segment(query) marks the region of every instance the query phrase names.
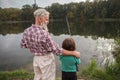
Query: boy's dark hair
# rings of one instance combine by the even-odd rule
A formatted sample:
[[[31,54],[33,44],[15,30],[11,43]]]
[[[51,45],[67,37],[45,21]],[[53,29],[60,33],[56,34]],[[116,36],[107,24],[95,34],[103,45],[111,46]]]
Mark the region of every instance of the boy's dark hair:
[[[67,38],[63,41],[62,46],[62,48],[67,50],[72,51],[76,50],[76,46],[75,41],[71,38]]]

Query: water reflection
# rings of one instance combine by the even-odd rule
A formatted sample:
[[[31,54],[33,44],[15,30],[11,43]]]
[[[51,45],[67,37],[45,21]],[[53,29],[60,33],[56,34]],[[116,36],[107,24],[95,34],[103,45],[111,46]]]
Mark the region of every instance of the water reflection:
[[[98,25],[93,23],[84,24],[72,23],[74,22],[70,23],[70,24],[72,35],[71,37],[74,39],[77,45],[77,50],[81,52],[81,60],[82,62],[80,66],[79,65],[80,69],[88,64],[92,58],[96,58],[97,59],[99,64],[103,66],[102,62],[103,64],[107,59],[111,59],[112,60],[113,58],[111,54],[111,51],[114,45],[114,38],[118,37],[120,28],[118,23],[112,23],[106,24],[104,22],[104,26],[101,24]],[[13,70],[22,68],[31,69],[32,67],[32,55],[28,50],[20,48],[20,42],[22,35],[22,31],[23,33],[24,29],[31,25],[31,23],[18,23],[16,24],[0,24],[0,70]],[[63,21],[60,21],[56,22],[51,22],[51,24],[49,24],[49,30],[53,39],[61,46],[62,41],[69,36],[67,33],[68,30],[67,29],[66,23]],[[56,61],[58,73],[57,73],[59,76],[60,67],[60,63],[58,59]],[[57,56],[56,58],[58,58]]]
[[[88,22],[84,24],[80,24],[79,20],[78,22],[68,22],[70,23],[70,27],[72,35],[76,35],[87,36],[85,37],[90,36],[92,36],[93,39],[95,39],[99,37],[111,38],[115,38],[120,36],[120,23],[118,22],[96,22],[98,23],[92,22]],[[9,34],[17,34],[23,32],[25,28],[29,27],[29,25],[30,27],[32,23],[16,23],[12,24],[8,23],[9,24],[3,23],[5,24],[0,24],[0,34],[4,35]],[[54,21],[50,22],[51,23],[47,26],[49,26],[49,32],[53,33],[55,35],[68,34],[68,31],[66,22],[63,20],[59,21],[56,21],[52,22]]]
[[[0,26],[0,34],[6,36],[4,35],[11,34],[17,34],[23,32],[25,28],[29,27],[31,24],[32,23],[11,23],[13,24],[9,23],[1,23]]]

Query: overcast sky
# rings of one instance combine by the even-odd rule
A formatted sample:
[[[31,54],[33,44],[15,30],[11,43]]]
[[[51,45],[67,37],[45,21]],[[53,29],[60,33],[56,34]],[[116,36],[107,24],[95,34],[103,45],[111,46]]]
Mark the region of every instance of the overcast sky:
[[[5,8],[13,7],[18,8],[22,8],[23,5],[27,4],[32,5],[34,2],[34,0],[0,0],[0,7]],[[57,2],[61,4],[63,4],[73,2],[82,2],[87,0],[36,0],[37,5],[40,7],[44,7],[49,6],[53,3],[57,3]]]

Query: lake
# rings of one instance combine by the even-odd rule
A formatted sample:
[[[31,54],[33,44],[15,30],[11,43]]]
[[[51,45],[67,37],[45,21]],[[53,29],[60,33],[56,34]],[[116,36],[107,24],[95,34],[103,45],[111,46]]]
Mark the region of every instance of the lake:
[[[81,70],[86,66],[87,66],[92,59],[96,59],[98,63],[99,66],[104,66],[106,61],[110,59],[112,61],[114,61],[114,59],[111,53],[112,50],[115,45],[115,39],[119,37],[120,35],[120,23],[118,22],[89,22],[82,24],[84,23],[76,22],[70,22],[70,24],[71,36],[68,34],[68,30],[67,25],[65,21],[51,21],[49,25],[48,24],[49,31],[53,39],[61,46],[63,40],[68,37],[71,37],[75,40],[78,52],[79,50],[81,54],[81,63],[79,66],[80,70]],[[32,62],[33,56],[29,51],[20,47],[20,43],[23,31],[28,27],[31,26],[32,23],[1,23],[0,26],[0,71],[4,71],[8,70],[9,71],[19,69],[24,69],[32,71],[33,70],[32,66]],[[60,73],[60,62],[57,56],[55,56],[56,60],[57,70],[57,77]]]

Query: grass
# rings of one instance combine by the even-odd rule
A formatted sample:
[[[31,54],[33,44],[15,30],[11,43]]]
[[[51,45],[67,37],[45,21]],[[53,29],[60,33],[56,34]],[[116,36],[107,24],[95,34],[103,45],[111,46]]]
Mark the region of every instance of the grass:
[[[17,70],[13,71],[6,71],[0,72],[0,80],[33,80],[34,76],[34,73],[33,72],[29,72],[24,70]],[[56,80],[61,80],[61,78],[59,77],[57,77]]]
[[[26,70],[18,70],[14,71],[10,72],[12,71],[8,71],[0,72],[0,80],[32,80],[33,78],[33,73],[25,71]]]
[[[108,66],[105,68],[104,69],[97,66],[97,64],[95,60],[92,60],[90,64],[88,64],[90,65],[86,67],[81,71],[83,72],[78,72],[78,78],[84,80],[119,80],[120,76],[119,78],[119,75],[116,74],[119,74],[119,71],[115,71],[118,66],[114,65],[110,66],[111,67]],[[33,80],[34,74],[33,72],[28,72],[24,70],[17,70],[15,71],[6,71],[0,72],[0,80]],[[61,78],[59,77],[57,77],[56,80],[61,80]]]

